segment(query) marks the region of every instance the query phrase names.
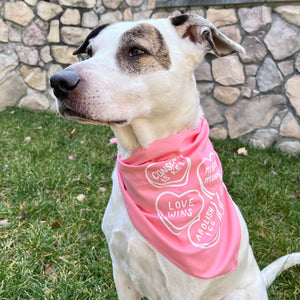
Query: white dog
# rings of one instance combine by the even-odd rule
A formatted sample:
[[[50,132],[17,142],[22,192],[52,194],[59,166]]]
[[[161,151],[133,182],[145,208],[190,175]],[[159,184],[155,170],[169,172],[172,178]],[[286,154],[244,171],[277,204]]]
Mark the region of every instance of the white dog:
[[[119,299],[130,300],[146,297],[150,300],[215,299],[247,299],[260,300],[267,299],[266,288],[279,272],[300,261],[299,254],[289,255],[270,265],[262,274],[257,265],[250,246],[246,224],[238,208],[232,201],[222,181],[222,171],[220,162],[208,138],[208,126],[203,116],[193,73],[196,67],[206,53],[211,52],[218,56],[230,55],[235,52],[244,52],[242,47],[225,36],[207,20],[195,15],[183,15],[171,18],[133,22],[125,22],[101,26],[93,30],[74,54],[87,53],[90,59],[75,64],[54,75],[51,79],[60,112],[63,116],[85,123],[110,125],[117,139],[119,157],[113,175],[113,189],[103,220],[103,230],[106,236],[113,264],[114,277]]]

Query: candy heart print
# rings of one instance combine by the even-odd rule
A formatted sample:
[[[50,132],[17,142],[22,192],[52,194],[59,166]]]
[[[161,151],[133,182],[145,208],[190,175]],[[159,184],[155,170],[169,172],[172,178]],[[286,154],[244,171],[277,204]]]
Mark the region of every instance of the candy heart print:
[[[194,220],[198,218],[202,211],[204,206],[204,199],[197,190],[190,190],[180,195],[172,192],[165,192],[159,195],[156,200],[156,205],[155,205],[158,215],[163,223],[168,229],[171,232],[176,235],[181,234]]]

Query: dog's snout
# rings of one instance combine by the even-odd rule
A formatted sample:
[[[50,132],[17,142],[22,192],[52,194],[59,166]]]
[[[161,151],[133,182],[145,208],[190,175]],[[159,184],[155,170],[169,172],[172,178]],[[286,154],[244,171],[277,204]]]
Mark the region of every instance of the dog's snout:
[[[79,81],[79,78],[75,72],[71,71],[63,70],[53,75],[50,79],[51,86],[54,90],[54,94],[59,98],[63,98],[67,96],[68,93],[74,89],[77,85]]]

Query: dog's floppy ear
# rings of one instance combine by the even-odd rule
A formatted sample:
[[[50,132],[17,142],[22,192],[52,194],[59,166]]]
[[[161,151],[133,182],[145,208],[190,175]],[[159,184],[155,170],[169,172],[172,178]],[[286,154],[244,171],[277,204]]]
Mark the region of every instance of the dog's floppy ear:
[[[192,42],[201,44],[205,47],[204,49],[208,52],[212,51],[215,55],[220,56],[225,56],[236,52],[245,53],[245,51],[242,46],[241,46],[227,37],[212,24],[207,20],[197,15],[179,15],[181,16],[174,17],[170,19],[172,24],[175,28],[181,38],[189,38]]]
[[[73,53],[73,55],[77,55],[79,54],[86,53],[86,51],[91,39],[97,36],[100,32],[102,30],[110,24],[104,24],[92,30],[86,38],[85,40],[80,47],[76,49]]]

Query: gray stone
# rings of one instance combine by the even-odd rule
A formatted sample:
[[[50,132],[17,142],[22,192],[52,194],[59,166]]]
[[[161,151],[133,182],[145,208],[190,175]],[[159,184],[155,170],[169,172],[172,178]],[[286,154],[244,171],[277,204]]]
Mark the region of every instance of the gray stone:
[[[238,20],[234,9],[219,9],[209,8],[207,11],[206,18],[211,22],[217,27],[232,24],[237,23]]]
[[[45,23],[40,20],[37,20],[31,24],[24,32],[23,37],[23,41],[25,45],[30,46],[40,46],[45,44],[46,39],[48,32],[48,27]]]
[[[27,26],[31,21],[34,17],[34,15],[30,7],[25,4],[24,2],[20,1],[12,3],[7,1],[4,5],[4,18],[17,24],[23,26]]]
[[[210,64],[204,59],[198,66],[195,71],[195,77],[197,81],[212,81],[211,68]]]
[[[245,54],[240,54],[241,60],[245,63],[253,63],[262,61],[265,56],[266,56],[267,52],[267,50],[263,43],[256,37],[254,36],[247,36],[244,40],[242,44],[246,52]]]
[[[268,24],[272,22],[271,8],[270,7],[262,6],[256,6],[258,7],[250,8],[241,8],[238,13],[240,18],[242,28],[247,32],[249,33],[253,33],[261,29],[267,25]]]
[[[278,132],[276,129],[272,129],[268,128],[270,129],[261,129],[257,130],[253,136],[251,137],[249,141],[250,145],[255,146],[253,147],[264,149],[269,147],[273,145],[276,141],[278,137]]]
[[[0,80],[2,80],[7,74],[18,66],[18,59],[14,54],[8,55],[0,54]]]
[[[2,111],[6,109],[6,107],[12,107],[16,105],[20,99],[26,95],[26,88],[23,83],[19,76],[18,76],[16,72],[13,72],[12,74],[7,77],[4,81],[0,82],[0,111]]]
[[[246,65],[245,68],[246,75],[251,76],[255,76],[257,74],[258,66],[254,64],[250,64],[252,65]]]
[[[211,94],[212,91],[214,86],[213,83],[198,83],[197,86],[197,88],[200,93],[200,98],[202,99],[207,95]]]
[[[92,30],[85,28],[74,27],[68,26],[64,26],[63,28],[62,26],[61,33],[62,39],[65,44],[72,45],[79,45],[84,41],[86,37],[90,32]]]
[[[64,13],[60,19],[61,23],[65,25],[79,25],[80,23],[80,13],[78,9],[73,9],[67,8]]]
[[[58,3],[63,6],[74,7],[88,8],[92,8],[95,7],[96,3],[96,0],[58,0]]]
[[[52,22],[51,20],[50,26],[49,33],[47,37],[48,42],[54,43],[58,43],[60,41],[60,37],[59,22],[58,20],[53,20]]]
[[[129,7],[125,9],[123,13],[123,19],[125,22],[132,21],[133,18],[132,13],[132,9]]]
[[[48,98],[44,94],[36,93],[32,93],[23,98],[20,102],[18,106],[22,108],[24,108],[30,111],[42,112],[48,109],[50,104]]]
[[[52,61],[52,57],[50,51],[50,46],[48,45],[44,47],[40,50],[40,54],[42,59],[44,63],[50,63],[48,62]]]
[[[259,89],[261,92],[265,92],[270,91],[277,87],[282,85],[283,83],[283,78],[274,61],[269,57],[267,57],[264,61],[259,70],[258,71],[256,78]]]
[[[264,39],[265,44],[276,60],[280,60],[289,57],[300,49],[300,31],[299,27],[297,27],[286,22],[279,18],[276,18],[272,25],[271,29],[269,31],[266,35]]]
[[[281,141],[276,145],[278,149],[279,149],[284,152],[286,152],[292,154],[299,154],[300,152],[300,142],[298,141]]]
[[[291,112],[289,112],[284,118],[281,123],[280,130],[280,135],[283,136],[288,137],[292,137],[300,139],[300,126],[298,122]]]
[[[232,105],[238,98],[240,94],[240,90],[238,88],[230,87],[216,86],[213,93],[214,98],[218,100],[220,102],[226,105]]]
[[[300,77],[299,75],[295,75],[288,80],[285,85],[286,91],[286,93],[292,105],[296,112],[296,114],[299,118],[300,116]]]
[[[227,121],[228,126],[229,134],[231,138],[236,138],[258,129],[262,128],[268,125],[271,120],[278,110],[282,109],[286,103],[286,99],[280,95],[268,95],[255,98],[252,100],[243,100],[238,102],[234,105],[228,108],[225,113],[225,117]]]
[[[32,6],[36,6],[38,0],[25,0],[26,3]]]
[[[278,63],[278,66],[280,70],[284,76],[287,76],[293,73],[294,71],[294,66],[293,68],[294,61],[292,60],[288,60],[290,61],[285,61]]]
[[[151,15],[151,11],[141,11],[143,12],[134,13],[133,20],[136,21],[147,19],[149,19]]]
[[[212,63],[213,76],[215,80],[216,81],[221,84],[226,86],[229,85],[234,85],[243,84],[245,80],[243,68],[243,66],[239,60],[238,56],[234,55],[236,56],[231,56],[221,57],[213,60]]]
[[[209,134],[210,138],[216,139],[220,139],[225,140],[227,137],[227,132],[226,128],[222,127],[213,127],[215,128],[211,128]]]
[[[8,29],[7,25],[3,22],[4,21],[0,19],[0,42],[8,42]]]
[[[36,65],[38,61],[39,55],[38,57],[38,52],[36,49],[28,47],[20,46],[16,46],[16,51],[20,61],[23,63],[30,65]]]
[[[82,26],[92,28],[96,27],[98,23],[98,18],[97,14],[93,11],[91,11],[83,13],[81,24]]]
[[[21,42],[22,38],[21,34],[21,30],[18,28],[16,28],[12,25],[11,24],[8,28],[8,34],[10,43],[11,42]]]
[[[290,23],[294,23],[295,25],[300,26],[300,6],[298,5],[283,5],[285,6],[280,6],[276,8],[275,9],[276,12],[280,14],[281,17]]]
[[[63,11],[63,10],[60,5],[54,4],[56,3],[51,3],[44,1],[39,1],[38,5],[37,6],[37,13],[40,18],[46,21],[50,21],[49,20],[54,18]]]
[[[224,121],[224,119],[220,112],[219,108],[215,101],[211,98],[208,99],[200,102],[204,113],[204,115],[209,125],[211,126],[215,124],[220,123]]]

